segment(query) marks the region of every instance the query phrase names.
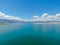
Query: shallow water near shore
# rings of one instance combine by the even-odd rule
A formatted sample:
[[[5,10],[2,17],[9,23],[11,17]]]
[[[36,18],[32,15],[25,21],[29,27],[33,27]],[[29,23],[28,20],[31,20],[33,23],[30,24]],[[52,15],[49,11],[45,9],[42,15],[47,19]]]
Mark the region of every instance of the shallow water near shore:
[[[0,45],[60,45],[60,24],[37,24],[25,23],[21,23],[19,24],[13,24],[6,26],[0,26]]]

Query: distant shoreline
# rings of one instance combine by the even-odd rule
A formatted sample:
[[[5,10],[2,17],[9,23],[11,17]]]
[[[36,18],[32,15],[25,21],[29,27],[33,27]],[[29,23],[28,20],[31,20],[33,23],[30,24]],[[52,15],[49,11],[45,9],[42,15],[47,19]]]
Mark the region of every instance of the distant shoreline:
[[[0,26],[6,25],[10,25],[7,23],[0,23]]]
[[[12,24],[10,25],[17,24],[21,24],[22,23],[22,24],[26,23],[27,25],[27,23],[38,24],[60,24],[60,22],[53,22],[43,21],[39,22],[35,21],[37,22],[24,22],[14,23],[0,23],[0,25],[8,25]]]

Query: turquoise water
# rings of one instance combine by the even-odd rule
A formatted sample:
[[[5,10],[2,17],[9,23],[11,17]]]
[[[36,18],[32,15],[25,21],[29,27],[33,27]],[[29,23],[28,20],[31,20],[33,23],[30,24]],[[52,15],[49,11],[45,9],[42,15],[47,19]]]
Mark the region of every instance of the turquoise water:
[[[24,23],[26,24],[22,23],[24,24],[21,23],[19,24],[13,24],[4,26],[0,26],[0,45],[60,45],[60,24],[36,24]]]

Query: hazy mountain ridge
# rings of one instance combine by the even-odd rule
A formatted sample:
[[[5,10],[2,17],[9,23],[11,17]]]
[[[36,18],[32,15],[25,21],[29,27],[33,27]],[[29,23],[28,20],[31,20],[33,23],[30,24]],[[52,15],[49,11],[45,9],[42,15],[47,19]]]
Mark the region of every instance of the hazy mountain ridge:
[[[2,19],[0,19],[0,23],[17,23],[21,21],[14,20]]]

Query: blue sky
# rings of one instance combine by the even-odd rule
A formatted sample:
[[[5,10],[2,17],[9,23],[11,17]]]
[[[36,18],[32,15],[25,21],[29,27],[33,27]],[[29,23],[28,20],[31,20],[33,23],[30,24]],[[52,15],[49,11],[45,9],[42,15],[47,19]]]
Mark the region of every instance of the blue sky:
[[[57,13],[60,13],[60,0],[0,0],[0,11],[6,14],[20,17],[25,18],[30,18],[35,15],[41,16],[43,13],[46,13],[54,15]]]

